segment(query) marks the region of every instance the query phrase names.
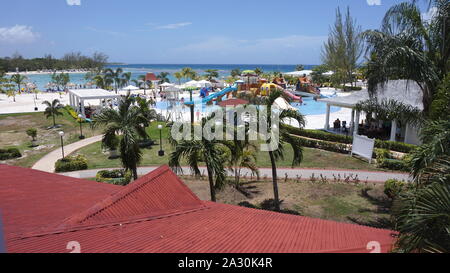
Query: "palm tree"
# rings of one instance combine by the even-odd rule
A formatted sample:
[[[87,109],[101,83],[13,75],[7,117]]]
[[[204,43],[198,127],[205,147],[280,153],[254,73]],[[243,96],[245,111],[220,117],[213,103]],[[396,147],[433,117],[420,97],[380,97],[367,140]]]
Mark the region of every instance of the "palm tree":
[[[446,0],[432,0],[429,7],[435,10],[432,17],[428,22],[421,16],[421,11],[415,2],[406,2],[395,5],[388,10],[383,20],[381,30],[371,30],[364,33],[368,46],[368,53],[370,57],[367,74],[369,87],[369,91],[376,92],[379,85],[385,84],[388,80],[401,78],[414,81],[420,86],[423,93],[424,112],[428,113],[431,102],[439,84],[446,74],[449,68],[450,46],[449,40],[450,36],[450,2]]]
[[[106,68],[108,69],[105,69],[105,74],[104,76],[109,79],[113,84],[114,82],[114,88],[116,95],[118,92],[118,88],[122,87],[124,83],[124,79],[122,76],[123,72],[122,68],[117,68],[114,72],[114,70],[110,68]]]
[[[51,103],[48,101],[47,100],[42,103],[47,106],[44,112],[44,114],[48,120],[49,117],[52,117],[53,121],[53,128],[56,127],[56,116],[61,116],[63,115],[59,110],[64,107],[63,106],[58,99],[54,99]]]
[[[174,75],[174,77],[178,80],[178,84],[181,85],[181,79],[183,78],[183,74],[180,70],[179,72],[175,72]]]
[[[161,72],[157,77],[160,81],[160,83],[170,83],[170,79],[167,77],[171,74],[167,72]]]
[[[214,79],[214,78],[218,78],[219,76],[218,70],[216,69],[207,69],[209,70],[205,70],[206,74],[206,76],[205,74],[207,80],[210,81]]]
[[[189,79],[193,79],[197,77],[197,73],[191,68],[190,67],[186,67],[181,70],[181,72],[182,74],[186,80]],[[190,113],[191,121],[192,126],[193,126],[194,120],[194,105],[189,105],[190,109]],[[190,101],[193,101],[193,97],[192,90],[189,90],[190,96]]]
[[[257,76],[261,76],[263,74],[263,70],[261,68],[257,67],[254,71]]]
[[[177,172],[182,171],[180,163],[183,158],[187,160],[190,167],[193,171],[195,175],[199,176],[201,174],[198,166],[200,162],[205,162],[207,170],[211,197],[211,201],[216,202],[215,189],[220,188],[225,180],[226,174],[224,168],[224,161],[222,155],[222,149],[219,147],[223,147],[219,140],[207,140],[203,136],[201,140],[186,140],[176,141],[173,139],[170,140],[173,147],[174,147],[174,151],[170,154],[169,165]],[[209,118],[202,118],[202,127],[204,126]]]
[[[10,81],[16,84],[18,88],[18,92],[20,92],[21,88],[21,85],[25,84],[27,77],[19,74],[20,73],[18,73],[11,76]],[[15,95],[14,97],[14,103],[15,101]]]
[[[412,170],[411,173],[414,178],[415,183],[405,190],[394,200],[393,211],[392,215],[395,221],[400,235],[396,244],[398,252],[441,252],[448,253],[450,249],[449,231],[450,221],[450,149],[448,143],[450,143],[450,120],[446,120],[434,121],[428,122],[421,132],[421,138],[424,144],[417,148],[411,155],[410,165]]]
[[[259,171],[258,167],[256,163],[257,159],[256,154],[256,145],[252,144],[247,140],[237,140],[236,138],[232,141],[223,141],[222,143],[229,149],[230,153],[227,162],[229,169],[234,172],[235,180],[235,187],[238,189],[240,185],[240,181],[241,169],[245,168],[249,169],[253,175],[257,175],[259,178]]]
[[[147,138],[144,125],[148,120],[143,116],[139,107],[132,105],[132,100],[129,92],[126,97],[124,97],[119,105],[118,110],[107,108],[103,108],[101,112],[93,118],[93,129],[101,126],[105,127],[102,142],[105,143],[110,143],[112,139],[120,137],[119,148],[121,161],[124,168],[132,171],[134,180],[138,179],[137,171],[137,167],[142,158],[142,152],[139,146],[139,138]]]
[[[152,120],[156,120],[157,118],[157,112],[153,109],[151,109],[151,107],[154,102],[152,99],[147,100],[147,99],[139,97],[138,96],[136,101],[139,108],[140,114],[145,118],[145,122],[143,124],[144,128],[147,128]]]
[[[278,128],[278,137],[272,135],[271,139],[267,140],[267,144],[274,141],[277,148],[276,150],[269,150],[269,154],[272,170],[272,178],[274,194],[275,208],[276,210],[280,210],[280,205],[277,180],[277,171],[276,160],[284,158],[284,145],[286,142],[290,144],[293,150],[293,157],[292,166],[299,165],[303,156],[301,147],[297,139],[290,135],[285,124],[282,121],[287,118],[292,118],[298,121],[300,127],[305,126],[305,120],[303,115],[296,110],[282,110],[279,114],[279,118],[280,122],[277,129],[276,124],[272,125],[271,118],[267,118],[272,116],[272,106],[277,98],[283,97],[283,92],[280,90],[276,90],[269,95],[266,99],[265,106],[265,110],[262,114],[266,116],[265,120],[268,124],[264,124],[269,132],[276,132]]]

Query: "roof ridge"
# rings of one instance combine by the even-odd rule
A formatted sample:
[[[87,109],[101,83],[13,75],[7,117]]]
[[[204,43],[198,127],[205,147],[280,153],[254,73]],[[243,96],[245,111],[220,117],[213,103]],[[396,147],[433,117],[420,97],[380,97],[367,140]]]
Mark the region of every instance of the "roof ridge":
[[[109,208],[121,200],[125,198],[134,193],[146,185],[152,182],[157,178],[166,173],[171,171],[169,166],[164,165],[131,183],[127,185],[121,190],[95,204],[95,205],[88,209],[80,213],[71,216],[62,221],[56,228],[63,228],[72,225],[76,225],[83,221],[90,219],[96,215]],[[198,197],[190,191],[188,187],[175,175],[176,180],[180,186],[184,187],[191,196],[198,201],[200,206],[205,206]]]
[[[111,222],[106,220],[93,224],[81,224],[79,225],[66,227],[60,226],[54,229],[43,230],[39,231],[34,231],[18,234],[15,235],[17,236],[13,236],[9,239],[15,240],[26,239],[34,237],[39,237],[49,235],[60,234],[70,232],[74,232],[78,231],[109,227],[110,226],[134,224],[135,223],[150,221],[167,218],[188,214],[203,210],[209,209],[212,207],[206,206],[188,210],[175,211],[171,211],[171,213],[159,215],[145,215],[134,218],[126,219],[120,219],[116,221]]]

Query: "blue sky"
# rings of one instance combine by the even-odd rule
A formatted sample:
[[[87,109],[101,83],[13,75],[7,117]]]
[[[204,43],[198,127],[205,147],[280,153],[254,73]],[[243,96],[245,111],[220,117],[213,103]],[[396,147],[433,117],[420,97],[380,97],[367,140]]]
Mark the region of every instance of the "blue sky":
[[[120,1],[116,0],[16,0],[12,1],[2,1],[1,8],[3,12],[0,18],[0,56],[12,55],[16,51],[26,57],[37,57],[49,53],[59,58],[66,52],[79,51],[87,55],[97,51],[106,53],[111,61],[130,63],[166,63],[179,64],[184,63],[215,64],[319,64],[321,47],[327,37],[329,28],[335,18],[335,10],[338,6],[344,9],[349,6],[352,14],[364,29],[378,28],[385,12],[390,6],[403,1],[389,0],[258,0],[195,0],[191,1],[171,0],[159,1],[137,0]]]

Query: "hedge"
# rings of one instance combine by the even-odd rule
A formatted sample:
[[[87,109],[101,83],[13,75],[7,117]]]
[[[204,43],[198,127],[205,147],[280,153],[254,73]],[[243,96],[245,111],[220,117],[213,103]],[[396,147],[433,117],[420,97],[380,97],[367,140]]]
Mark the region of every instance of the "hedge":
[[[387,169],[391,170],[408,171],[409,169],[409,168],[406,162],[402,160],[390,159],[385,159],[378,162],[377,160],[377,165],[378,167]]]
[[[96,177],[96,181],[98,182],[102,182],[117,185],[126,185],[131,181],[132,175],[130,171],[125,171],[124,169],[120,169],[118,170],[114,170],[108,171],[110,170],[104,170],[97,172]]]
[[[336,143],[327,142],[319,140],[312,139],[298,138],[298,141],[300,145],[305,147],[321,149],[324,150],[334,152],[346,154],[350,153],[350,151],[347,146],[346,144]]]
[[[9,148],[5,149],[0,149],[0,160],[6,160],[10,159],[19,158],[22,156],[18,148]]]
[[[58,172],[67,172],[80,170],[84,170],[88,168],[87,160],[84,156],[78,155],[76,156],[68,156],[63,159],[59,159],[55,164],[55,171]]]
[[[316,139],[347,144],[353,144],[353,137],[351,136],[340,135],[327,132],[319,130],[302,129],[286,125],[288,129],[289,133],[300,136]],[[409,153],[417,147],[416,145],[408,144],[400,142],[389,141],[385,141],[377,139],[375,139],[375,148],[378,148],[405,153]]]

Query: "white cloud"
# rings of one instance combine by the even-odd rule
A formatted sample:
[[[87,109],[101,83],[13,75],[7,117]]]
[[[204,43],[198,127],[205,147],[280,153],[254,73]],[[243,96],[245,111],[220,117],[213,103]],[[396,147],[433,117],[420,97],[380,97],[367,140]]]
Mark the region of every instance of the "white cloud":
[[[376,5],[377,6],[381,5],[381,0],[366,0],[368,5],[372,6]]]
[[[34,41],[39,37],[38,33],[32,31],[32,27],[31,26],[21,25],[16,25],[12,27],[1,27],[0,30],[0,43],[29,43]]]
[[[81,0],[66,0],[67,5],[74,6],[74,5],[79,6],[81,5]]]
[[[425,21],[429,21],[437,14],[438,10],[436,7],[432,7],[426,12],[422,13],[422,19]]]
[[[191,25],[193,23],[189,22],[182,22],[182,23],[166,24],[168,25],[159,26],[155,27],[158,29],[175,29]]]

